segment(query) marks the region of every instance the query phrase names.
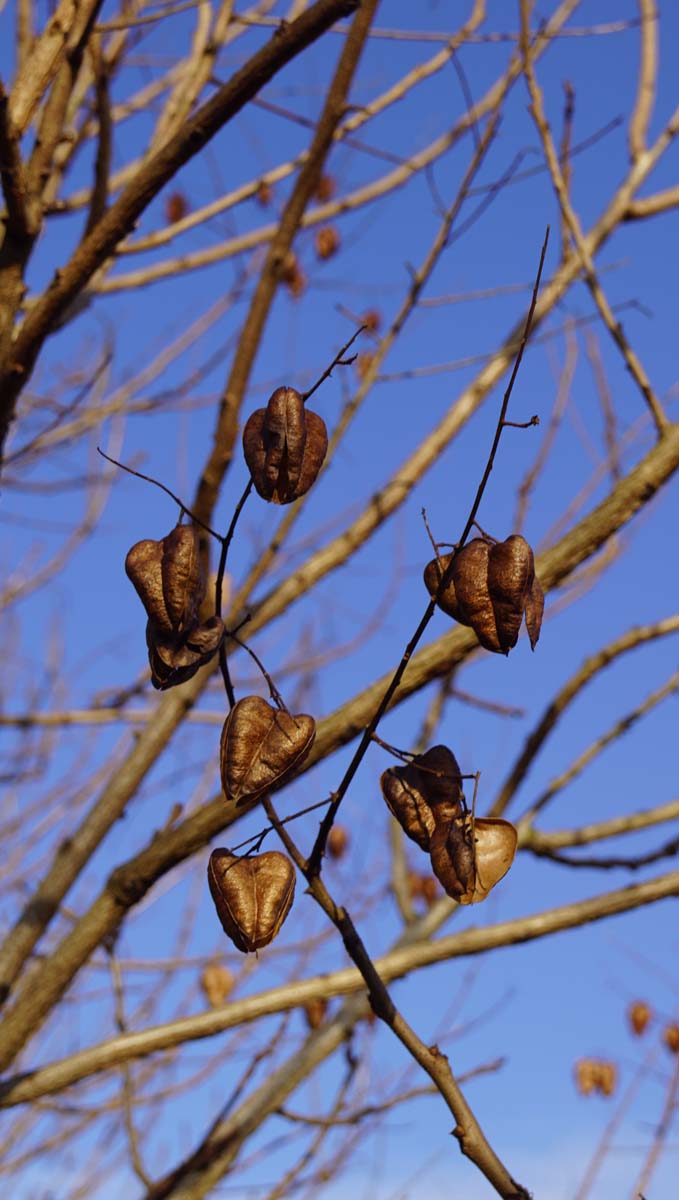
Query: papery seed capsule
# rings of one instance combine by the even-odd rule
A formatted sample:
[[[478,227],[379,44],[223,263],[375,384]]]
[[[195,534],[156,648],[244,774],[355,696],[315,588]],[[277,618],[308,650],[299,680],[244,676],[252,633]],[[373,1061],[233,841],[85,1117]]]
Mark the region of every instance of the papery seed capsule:
[[[214,616],[189,631],[182,639],[166,638],[157,632],[151,621],[147,623],[146,636],[152,683],[156,689],[165,690],[185,682],[194,676],[201,667],[211,660],[217,651],[224,636],[224,627],[221,618]]]
[[[208,963],[201,972],[200,985],[206,999],[212,1008],[219,1007],[223,1004],[233,989],[235,982],[235,978],[232,972],[225,966],[219,963]]]
[[[277,850],[239,859],[224,848],[212,851],[208,866],[208,880],[211,894],[223,929],[239,950],[245,953],[255,952],[270,943],[277,935],[292,905],[295,887],[295,870],[289,859]]]
[[[679,1054],[679,1025],[674,1023],[669,1025],[664,1029],[662,1037],[665,1045],[670,1052],[675,1055]]]
[[[607,1061],[601,1061],[598,1065],[598,1076],[597,1083],[598,1091],[603,1095],[607,1097],[611,1096],[615,1090],[617,1083],[617,1069],[614,1063]]]
[[[283,785],[301,765],[311,749],[315,735],[315,720],[307,714],[294,715],[274,707],[258,696],[248,696],[238,701],[231,710],[224,725],[221,738],[220,755],[222,785],[227,798],[239,805],[246,804]]]
[[[322,1024],[325,1017],[328,1005],[326,999],[319,997],[309,1001],[304,1005],[304,1009],[307,1025],[312,1030],[318,1029]]]
[[[173,224],[181,220],[186,214],[188,210],[188,204],[185,196],[182,192],[176,191],[168,196],[165,203],[165,213],[168,224]]]
[[[341,859],[346,853],[349,843],[349,835],[347,829],[341,825],[334,824],[329,832],[326,845],[329,857],[335,860]]]
[[[322,261],[326,260],[334,256],[340,248],[340,236],[337,230],[334,226],[328,225],[318,229],[315,236],[315,248],[318,259]]]
[[[336,189],[336,183],[333,177],[328,174],[323,174],[319,180],[316,191],[316,197],[319,202],[324,203],[328,201],[335,195]]]
[[[256,410],[247,421],[243,434],[243,447],[245,459],[256,489],[263,498],[281,504],[287,504],[305,494],[315,481],[323,463],[327,450],[327,431],[324,421],[318,414],[306,409],[302,396],[294,388],[280,387],[273,393],[266,408]]]
[[[580,1059],[575,1064],[574,1071],[577,1089],[583,1095],[587,1096],[593,1093],[597,1086],[598,1073],[597,1069],[597,1065],[592,1059]]]
[[[646,1002],[637,1000],[631,1003],[627,1013],[631,1031],[637,1036],[643,1035],[651,1019],[651,1008]]]
[[[303,293],[306,287],[306,278],[297,258],[293,250],[289,250],[285,258],[280,269],[280,275],[281,281],[288,289],[294,299],[299,299]]]
[[[481,902],[510,869],[515,856],[518,838],[516,829],[510,822],[500,818],[475,818],[468,815],[463,819],[454,821],[448,826],[439,824],[431,838],[430,851],[433,870],[447,893],[463,905]]]
[[[422,849],[427,850],[436,822],[451,820],[462,812],[463,800],[460,771],[455,757],[447,747],[438,745],[417,756],[408,764],[387,769],[381,776],[380,784],[384,798],[390,810],[405,831]]]
[[[126,556],[125,569],[145,608],[149,619],[159,634],[174,637],[179,636],[198,622],[199,610],[205,596],[206,582],[200,559],[198,534],[194,525],[179,525],[159,542],[148,539],[135,543]]]

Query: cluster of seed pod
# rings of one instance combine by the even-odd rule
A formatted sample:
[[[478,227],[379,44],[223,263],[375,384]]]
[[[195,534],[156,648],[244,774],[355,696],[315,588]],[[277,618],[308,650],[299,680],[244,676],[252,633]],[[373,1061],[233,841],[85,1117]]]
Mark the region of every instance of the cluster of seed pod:
[[[430,855],[433,872],[448,895],[462,905],[481,902],[510,869],[516,852],[517,834],[514,825],[500,818],[474,818],[467,809],[462,787],[462,778],[455,756],[446,746],[438,745],[417,756],[408,765],[386,769],[380,780],[383,795],[390,810],[408,836]]]
[[[164,690],[187,681],[214,656],[224,635],[224,627],[220,617],[213,616],[201,622],[200,611],[206,592],[206,580],[200,557],[198,533],[194,525],[179,525],[160,541],[147,539],[137,542],[126,555],[125,569],[143,604],[148,617],[146,636],[153,687]]]
[[[589,1058],[584,1058],[577,1061],[575,1065],[575,1078],[577,1090],[583,1095],[587,1096],[597,1092],[607,1098],[612,1095],[617,1083],[617,1068],[612,1061]]]
[[[531,646],[534,650],[540,634],[544,605],[544,594],[535,573],[533,551],[522,535],[512,535],[503,542],[496,542],[486,536],[472,540],[456,553],[436,558],[429,562],[424,572],[425,585],[438,606],[457,621],[472,628],[482,646],[491,651],[507,655],[516,644],[524,615]]]

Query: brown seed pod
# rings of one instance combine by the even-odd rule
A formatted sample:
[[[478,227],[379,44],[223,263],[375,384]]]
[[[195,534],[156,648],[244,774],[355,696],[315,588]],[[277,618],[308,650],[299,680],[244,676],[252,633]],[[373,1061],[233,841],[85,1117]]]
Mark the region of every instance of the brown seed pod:
[[[583,1095],[589,1095],[596,1092],[607,1097],[612,1096],[617,1084],[617,1068],[612,1061],[587,1058],[576,1061],[575,1066],[575,1076],[577,1089]]]
[[[178,525],[164,538],[158,542],[148,539],[136,543],[126,555],[125,570],[137,592],[156,631],[162,635],[174,637],[179,636],[198,623],[198,613],[206,592],[206,582],[200,559],[198,533],[194,525]]]
[[[662,1038],[665,1045],[670,1052],[675,1055],[679,1055],[679,1025],[673,1023],[665,1027]]]
[[[308,1001],[304,1006],[304,1011],[308,1027],[312,1030],[316,1030],[322,1025],[328,1006],[326,998],[319,997]]]
[[[424,850],[428,850],[437,819],[440,824],[461,815],[463,799],[459,767],[454,755],[446,746],[438,745],[419,755],[406,765],[387,769],[381,776],[380,785],[387,805],[406,833]]]
[[[176,191],[168,196],[165,203],[165,213],[168,224],[173,224],[181,220],[187,214],[188,208],[188,204],[185,196],[182,192]]]
[[[311,716],[303,714],[293,715],[277,709],[258,696],[247,696],[238,701],[230,711],[223,728],[221,739],[220,756],[222,785],[227,798],[239,805],[250,802],[283,785],[295,772],[309,753],[315,736],[315,721]]]
[[[378,309],[368,309],[363,315],[361,319],[361,323],[364,327],[365,332],[373,335],[379,332],[382,324],[382,316]]]
[[[288,289],[294,299],[298,299],[303,293],[306,287],[306,278],[294,251],[290,250],[283,261],[280,271],[280,277],[281,281]]]
[[[650,1006],[644,1001],[637,1000],[631,1003],[627,1011],[628,1019],[632,1033],[636,1036],[642,1036],[644,1033],[650,1021],[652,1015]]]
[[[262,180],[259,184],[255,194],[255,198],[258,204],[262,207],[267,207],[271,204],[273,196],[273,190],[270,183],[264,180]]]
[[[208,963],[200,974],[200,985],[206,999],[212,1008],[219,1007],[223,1004],[233,989],[235,982],[235,978],[232,972],[225,966],[219,963]]]
[[[277,935],[292,905],[295,887],[295,873],[293,865],[285,855],[277,851],[269,851],[256,856],[237,858],[224,848],[213,850],[208,863],[208,880],[211,894],[223,929],[239,950],[245,953],[255,952],[271,942]]]
[[[611,1096],[615,1090],[617,1083],[617,1069],[614,1063],[607,1061],[601,1061],[598,1065],[598,1089],[601,1094],[607,1097]]]
[[[317,230],[314,241],[317,258],[322,261],[327,260],[335,255],[339,249],[341,244],[339,232],[334,226],[333,225],[323,226]]]
[[[420,884],[421,890],[421,894],[428,908],[434,904],[439,895],[438,883],[436,879],[433,875],[422,875]]]
[[[375,357],[375,355],[369,352],[365,352],[357,355],[355,361],[355,370],[360,380],[363,380],[367,375],[371,367]]]
[[[146,637],[153,686],[161,691],[185,682],[194,676],[201,666],[205,665],[214,656],[224,636],[224,626],[221,618],[213,616],[200,625],[196,625],[180,639],[163,637],[155,628],[151,621],[147,622]]]
[[[261,497],[279,504],[290,503],[306,493],[315,481],[325,458],[327,447],[327,431],[324,421],[318,414],[306,409],[302,396],[294,388],[280,387],[271,395],[266,409],[259,409],[252,413],[243,430],[243,447],[245,459],[255,487]]]
[[[330,830],[327,840],[327,851],[330,857],[335,860],[341,859],[345,854],[349,845],[350,838],[347,829],[341,825],[334,824]]]
[[[484,538],[473,539],[454,556],[450,579],[437,598],[437,605],[450,616],[473,629],[481,644],[490,651],[506,654],[516,644],[523,615],[533,650],[540,634],[544,605],[544,594],[535,574],[532,549],[521,535],[511,535],[505,542],[491,543]],[[446,555],[427,564],[424,573],[425,584],[431,596],[436,596],[441,581],[451,562],[453,555]]]
[[[431,838],[430,851],[433,871],[448,895],[465,905],[482,902],[492,889],[504,876],[512,865],[516,852],[518,836],[515,828],[510,822],[500,818],[482,818],[474,819],[468,814],[463,818],[459,818],[448,824],[438,822]]]
[[[323,174],[319,180],[316,191],[316,198],[319,202],[324,203],[332,199],[336,192],[336,182],[332,176],[328,174]]]

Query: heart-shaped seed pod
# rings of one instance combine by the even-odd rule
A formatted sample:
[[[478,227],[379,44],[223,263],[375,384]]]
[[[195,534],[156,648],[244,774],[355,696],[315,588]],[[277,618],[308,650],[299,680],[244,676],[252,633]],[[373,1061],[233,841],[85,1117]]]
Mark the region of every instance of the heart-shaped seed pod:
[[[473,820],[468,814],[463,820],[456,820],[447,827],[438,823],[431,838],[430,851],[433,870],[447,893],[461,904],[471,904],[481,902],[504,876],[512,865],[517,847],[517,831],[510,822],[500,818],[481,818]]]
[[[306,493],[314,482],[322,466],[327,450],[327,431],[323,419],[315,413],[306,409],[302,396],[294,388],[280,387],[272,395],[266,408],[256,410],[247,421],[243,434],[243,447],[245,459],[257,492],[265,499],[281,504],[290,503]]]
[[[511,535],[506,541],[492,544],[483,538],[473,539],[454,556],[449,555],[431,561],[425,569],[424,580],[430,595],[436,598],[437,605],[459,622],[472,627],[481,644],[491,652],[508,654],[516,643],[524,614],[531,645],[534,649],[540,634],[544,605],[544,594],[535,574],[533,552],[522,535]],[[441,581],[452,560],[449,582],[437,596]]]
[[[646,1001],[633,1001],[629,1007],[627,1013],[629,1023],[632,1031],[635,1036],[642,1036],[644,1033],[651,1019],[652,1014],[650,1006]]]
[[[136,590],[156,631],[164,637],[178,637],[198,623],[200,607],[205,597],[206,583],[200,559],[198,533],[194,525],[180,525],[159,542],[148,539],[136,543],[128,552],[125,562],[125,570]]]
[[[212,852],[208,865],[208,880],[211,894],[223,929],[238,949],[245,953],[254,952],[269,944],[277,935],[292,905],[295,887],[295,871],[290,859],[276,850],[240,859],[221,847]]]
[[[208,963],[200,974],[200,986],[207,1001],[212,1008],[219,1007],[223,1004],[235,986],[235,976],[227,967],[219,963]]]
[[[437,822],[451,821],[462,813],[463,797],[459,767],[453,753],[446,746],[438,745],[419,755],[406,765],[387,769],[381,776],[380,785],[387,805],[404,830],[422,849],[427,850]]]
[[[209,662],[216,652],[224,636],[224,627],[220,617],[213,616],[203,623],[192,628],[183,639],[165,638],[158,633],[151,621],[147,623],[146,635],[152,683],[156,689],[165,690],[185,682],[194,676],[201,666]]]
[[[238,701],[230,711],[223,728],[221,739],[220,756],[222,785],[227,798],[240,805],[250,802],[283,785],[295,772],[309,753],[315,736],[315,721],[311,716],[304,714],[293,715],[274,707],[258,696],[247,696]]]

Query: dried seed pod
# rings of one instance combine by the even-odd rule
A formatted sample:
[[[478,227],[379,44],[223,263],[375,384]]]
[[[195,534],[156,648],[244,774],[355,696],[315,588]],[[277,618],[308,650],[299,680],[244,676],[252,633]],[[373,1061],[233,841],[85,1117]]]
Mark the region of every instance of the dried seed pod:
[[[438,885],[437,881],[433,875],[423,875],[421,878],[421,894],[428,908],[432,906],[438,897],[439,893]]]
[[[379,332],[382,324],[382,316],[378,309],[368,309],[363,315],[360,323],[364,326],[365,332],[373,335]]]
[[[461,814],[463,799],[459,767],[453,754],[446,746],[438,745],[419,755],[406,765],[387,769],[381,776],[380,783],[383,795],[387,805],[406,833],[424,850],[428,850],[436,822],[450,821]],[[438,810],[436,817],[432,809]]]
[[[650,1021],[652,1015],[650,1006],[644,1001],[635,1001],[630,1004],[627,1013],[628,1019],[632,1033],[636,1036],[642,1036],[644,1033]]]
[[[137,592],[156,631],[163,636],[178,637],[198,623],[199,610],[205,596],[206,582],[200,559],[198,533],[194,525],[178,525],[159,542],[148,539],[136,543],[126,555],[125,570]]]
[[[188,208],[188,204],[185,196],[182,192],[176,191],[168,196],[165,203],[165,213],[168,224],[173,224],[181,220],[187,214]]]
[[[258,204],[262,207],[267,207],[271,204],[273,196],[273,190],[270,183],[264,180],[262,180],[259,184],[255,194],[255,198]]]
[[[340,235],[336,228],[331,225],[320,227],[316,232],[314,241],[317,258],[322,261],[324,261],[334,256],[340,248]]]
[[[209,662],[216,652],[224,636],[224,627],[220,617],[213,616],[190,630],[182,639],[166,638],[157,632],[151,620],[147,623],[146,634],[152,684],[156,689],[165,690],[185,682],[194,676],[201,666]]]
[[[597,1087],[597,1080],[598,1076],[597,1065],[592,1059],[580,1059],[575,1064],[574,1071],[577,1090],[583,1095],[587,1096],[593,1093]]]
[[[224,848],[213,850],[208,863],[208,880],[211,894],[223,929],[239,950],[245,953],[257,951],[272,941],[277,935],[292,905],[295,887],[295,873],[293,865],[285,855],[277,851],[269,851],[256,856],[237,858]]]
[[[438,823],[431,838],[430,851],[433,871],[449,896],[466,905],[481,902],[508,871],[514,860],[518,838],[516,829],[510,822],[500,818],[473,818],[468,814],[464,818],[455,820],[449,824]]]
[[[327,1009],[328,1004],[325,998],[319,997],[309,1001],[304,1005],[304,1009],[307,1025],[312,1030],[316,1030],[322,1025]]]
[[[614,1063],[609,1061],[601,1061],[598,1065],[598,1071],[597,1086],[599,1093],[607,1097],[611,1096],[615,1090],[617,1083],[617,1069]]]
[[[675,1055],[679,1055],[679,1025],[674,1023],[669,1025],[664,1029],[662,1037],[664,1044],[671,1053]]]
[[[328,174],[323,174],[319,180],[316,191],[316,197],[319,202],[323,203],[328,201],[336,194],[336,182],[332,176]]]
[[[315,721],[311,716],[303,714],[293,715],[277,709],[258,696],[247,696],[238,701],[231,710],[224,725],[221,738],[220,754],[222,786],[228,799],[240,805],[253,801],[265,793],[281,786],[295,773],[310,751],[315,735]]]
[[[209,963],[204,967],[200,977],[200,985],[206,999],[212,1008],[220,1007],[225,1001],[233,989],[235,982],[235,978],[232,972],[225,966],[219,963]]]
[[[306,278],[294,251],[290,250],[283,261],[280,271],[281,282],[286,286],[294,299],[298,299],[303,293],[306,287]]]
[[[360,381],[365,378],[370,370],[375,357],[374,353],[364,352],[357,355],[355,361],[355,369]]]
[[[454,556],[448,555],[432,560],[424,570],[425,585],[441,609],[458,621],[473,628],[481,644],[490,651],[506,654],[516,644],[523,615],[533,650],[540,634],[544,605],[544,594],[535,574],[533,552],[522,535],[511,535],[506,541],[492,544],[484,538],[473,539]],[[437,591],[452,559],[453,563],[449,581],[437,597]]]
[[[330,857],[335,860],[341,859],[346,853],[349,843],[349,835],[347,829],[341,825],[334,824],[330,830],[327,840],[327,851]]]
[[[281,504],[290,503],[306,493],[315,481],[323,463],[327,450],[327,431],[324,421],[318,414],[306,409],[301,395],[294,388],[280,387],[271,396],[266,409],[259,409],[252,413],[243,430],[243,447],[245,459],[256,489],[262,498]]]

